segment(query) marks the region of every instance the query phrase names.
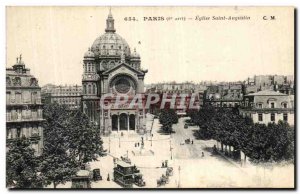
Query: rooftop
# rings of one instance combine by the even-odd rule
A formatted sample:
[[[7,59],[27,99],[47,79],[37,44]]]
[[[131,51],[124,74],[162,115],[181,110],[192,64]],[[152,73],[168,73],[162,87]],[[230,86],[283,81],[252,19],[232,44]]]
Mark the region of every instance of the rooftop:
[[[132,167],[133,165],[127,163],[121,160],[119,160],[118,159],[117,164],[123,167]]]
[[[288,95],[278,92],[277,92],[270,90],[263,90],[265,91],[260,91],[255,93],[251,93],[246,96],[286,96]]]

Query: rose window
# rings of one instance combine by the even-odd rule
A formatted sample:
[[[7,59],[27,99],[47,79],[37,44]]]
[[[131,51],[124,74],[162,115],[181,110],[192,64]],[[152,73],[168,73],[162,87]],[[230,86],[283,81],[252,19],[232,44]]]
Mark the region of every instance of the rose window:
[[[121,93],[125,93],[129,92],[130,88],[130,84],[128,80],[123,78],[122,78],[118,80],[117,81],[115,84],[115,88],[117,92]]]

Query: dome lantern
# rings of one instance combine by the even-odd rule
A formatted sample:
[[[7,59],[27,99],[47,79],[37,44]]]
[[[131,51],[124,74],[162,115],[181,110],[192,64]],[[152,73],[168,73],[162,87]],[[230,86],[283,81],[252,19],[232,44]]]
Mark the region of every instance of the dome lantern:
[[[114,20],[110,9],[108,16],[106,20],[106,26],[105,33],[99,36],[93,43],[91,47],[91,51],[93,52],[95,56],[95,60],[100,60],[105,59],[105,61],[107,57],[116,61],[120,61],[122,55],[125,54],[125,58],[127,62],[128,62],[131,56],[131,51],[129,46],[125,39],[123,39],[120,35],[115,32],[116,31],[114,27]]]
[[[107,20],[106,21],[106,27],[105,32],[111,32],[113,33],[117,31],[114,29],[114,21],[111,11],[111,7],[110,9]]]

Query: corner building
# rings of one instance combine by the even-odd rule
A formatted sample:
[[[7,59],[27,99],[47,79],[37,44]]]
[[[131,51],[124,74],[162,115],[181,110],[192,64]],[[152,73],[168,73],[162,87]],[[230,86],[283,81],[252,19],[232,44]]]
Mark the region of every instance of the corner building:
[[[6,68],[6,135],[6,139],[7,143],[11,142],[18,138],[24,137],[30,140],[31,146],[34,150],[36,155],[41,155],[43,148],[43,105],[41,102],[41,89],[38,84],[38,80],[34,76],[30,74],[30,70],[26,67],[20,55],[19,61],[17,57],[17,63],[11,68]]]
[[[129,108],[129,103],[123,104],[119,106],[113,106],[109,109],[105,109],[100,106],[100,97],[106,94],[113,94],[109,97],[105,98],[105,104],[109,103],[113,104],[116,100],[117,96],[127,95],[130,102],[136,94],[141,95],[144,101],[145,100],[144,91],[144,78],[147,71],[142,69],[140,56],[135,50],[132,52],[126,40],[116,33],[113,16],[110,12],[106,21],[106,26],[105,33],[96,39],[89,50],[84,54],[83,65],[84,72],[82,79],[83,96],[82,97],[82,106],[83,110],[88,116],[92,122],[99,126],[100,133],[104,135],[108,135],[111,133],[118,133],[125,131],[135,133],[135,132],[143,134],[145,131],[145,110],[137,107],[133,108]]]

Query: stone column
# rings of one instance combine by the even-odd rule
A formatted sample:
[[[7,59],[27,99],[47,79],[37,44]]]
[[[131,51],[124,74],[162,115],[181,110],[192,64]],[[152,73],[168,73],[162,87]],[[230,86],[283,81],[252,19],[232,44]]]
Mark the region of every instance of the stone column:
[[[118,113],[118,134],[120,130],[120,115]]]
[[[104,113],[104,111],[102,107],[100,107],[99,113],[100,111],[99,118],[100,116],[99,122],[100,134],[103,133],[101,134],[107,135],[108,133],[105,128]]]
[[[130,114],[128,112],[127,117],[127,123],[128,129],[127,129],[129,133],[129,122]]]
[[[138,120],[138,111],[135,116],[135,132],[137,132]]]

